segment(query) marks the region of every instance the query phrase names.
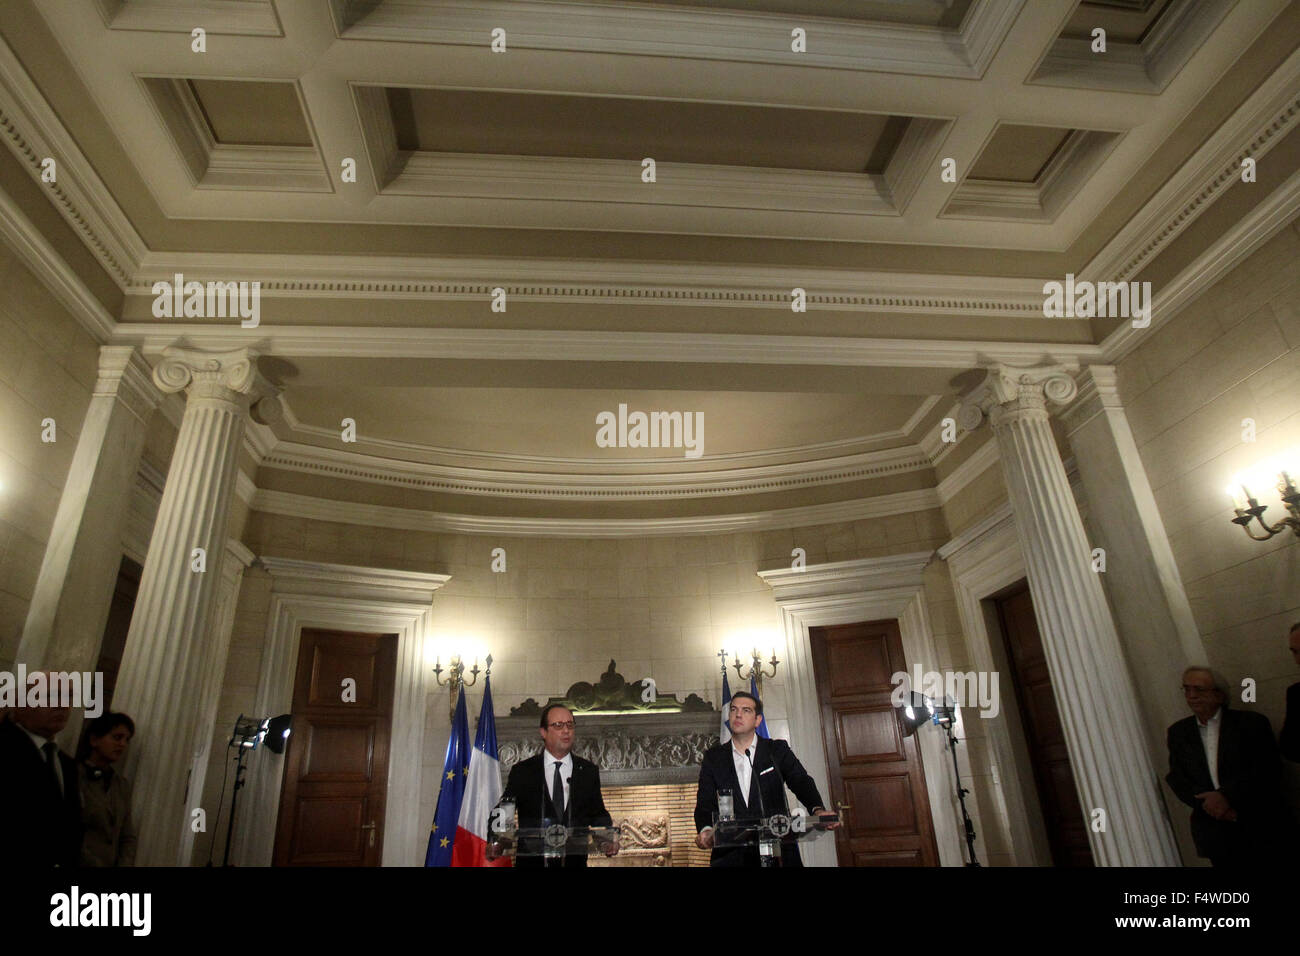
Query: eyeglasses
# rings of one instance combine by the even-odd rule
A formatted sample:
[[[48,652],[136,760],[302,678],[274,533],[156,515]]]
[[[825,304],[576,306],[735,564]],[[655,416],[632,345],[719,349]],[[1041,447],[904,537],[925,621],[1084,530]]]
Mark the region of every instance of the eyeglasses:
[[[549,728],[556,731],[571,730],[575,728],[575,721],[567,721],[565,722],[556,722],[548,724]]]

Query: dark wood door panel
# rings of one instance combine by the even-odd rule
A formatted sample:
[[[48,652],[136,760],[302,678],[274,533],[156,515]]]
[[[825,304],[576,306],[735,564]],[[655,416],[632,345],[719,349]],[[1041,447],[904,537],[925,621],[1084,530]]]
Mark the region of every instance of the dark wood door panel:
[[[810,628],[810,640],[820,705],[830,788],[836,802],[846,805],[845,825],[835,832],[837,853],[841,866],[896,866],[939,865],[923,771],[915,737],[906,735],[890,700],[894,687],[892,674],[907,670],[897,621],[878,621],[859,624]]]
[[[884,688],[892,689],[890,678],[893,672],[889,658],[887,635],[879,633],[856,639],[830,639],[827,644],[829,689],[832,696],[837,698],[851,695],[877,692]]]
[[[892,706],[882,707],[878,705],[870,708],[835,708],[835,725],[841,764],[849,764],[866,762],[906,760],[901,729]]]
[[[1012,668],[1012,678],[1053,861],[1056,866],[1093,866],[1084,811],[1079,802],[1065,737],[1028,586],[1024,584],[994,601]]]
[[[853,821],[864,821],[863,825],[856,823],[847,829],[851,840],[865,835],[880,836],[920,835],[921,830],[917,816],[915,796],[912,790],[910,774],[904,773],[845,780],[845,803],[854,808]]]
[[[307,726],[302,742],[304,749],[300,780],[318,782],[345,780],[367,783],[373,780],[376,727],[370,718],[363,723],[354,723],[318,718],[301,721]]]
[[[377,866],[382,858],[382,832],[387,776],[397,636],[303,629],[294,692],[294,731],[287,750],[274,859],[277,866]],[[356,681],[356,700],[343,700],[342,684],[345,677]]]

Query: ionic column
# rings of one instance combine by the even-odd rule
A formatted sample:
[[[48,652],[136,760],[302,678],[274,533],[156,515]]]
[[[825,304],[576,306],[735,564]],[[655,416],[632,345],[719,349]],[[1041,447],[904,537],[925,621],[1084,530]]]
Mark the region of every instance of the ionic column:
[[[1046,402],[1066,403],[1078,393],[1074,379],[1062,368],[1019,368],[996,365],[962,406],[962,426],[973,430],[987,416],[993,427],[1027,571],[1034,606],[1078,792],[1087,820],[1094,859],[1099,865],[1181,865],[1176,845],[1164,814],[1154,766],[1113,621],[1091,559],[1091,550],[1052,434]],[[1098,833],[1092,825],[1096,808],[1104,811],[1105,830]]]
[[[168,347],[152,376],[163,392],[187,391],[187,402],[152,535],[113,701],[113,708],[131,715],[137,727],[126,772],[133,782],[139,834],[137,861],[140,865],[177,865],[185,842],[187,777],[192,766],[195,736],[201,717],[206,667],[215,649],[210,646],[212,610],[219,592],[229,507],[235,489],[237,462],[249,404],[270,391],[255,369],[256,354],[247,349],[215,354]]]

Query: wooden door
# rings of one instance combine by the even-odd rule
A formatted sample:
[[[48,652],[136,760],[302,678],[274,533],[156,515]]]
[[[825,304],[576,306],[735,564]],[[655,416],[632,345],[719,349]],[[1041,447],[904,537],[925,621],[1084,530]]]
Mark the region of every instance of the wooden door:
[[[1054,864],[1058,866],[1086,867],[1094,865],[1087,834],[1087,818],[1080,805],[1054,693],[1027,583],[1023,583],[1014,590],[994,600],[1012,667],[1014,686]]]
[[[896,620],[810,628],[811,647],[821,710],[823,736],[832,802],[849,805],[844,826],[834,832],[840,866],[937,866],[939,862],[924,775],[915,735],[907,735],[891,701],[893,673],[908,671]]]
[[[378,866],[381,859],[397,643],[397,636],[308,629],[302,630],[293,701],[293,729],[285,755],[286,760],[274,856],[275,865],[342,866]],[[355,701],[344,700],[344,682],[348,677],[355,681]]]

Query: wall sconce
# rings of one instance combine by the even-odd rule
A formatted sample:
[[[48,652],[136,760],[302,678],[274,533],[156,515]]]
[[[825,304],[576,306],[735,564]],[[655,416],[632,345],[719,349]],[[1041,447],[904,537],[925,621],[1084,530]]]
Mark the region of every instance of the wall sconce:
[[[434,672],[438,687],[447,686],[451,689],[449,697],[450,703],[449,711],[452,721],[454,718],[457,692],[463,688],[475,685],[479,671],[476,658],[470,671],[471,677],[467,681],[464,676],[465,668],[461,657],[458,653],[449,660],[449,676],[445,681],[441,678],[442,670],[440,663],[440,657],[436,658]],[[487,666],[485,676],[490,678],[490,671],[493,660],[492,655],[488,654],[485,661]]]
[[[1295,485],[1295,476],[1300,475],[1300,448],[1233,477],[1232,483],[1226,489],[1234,504],[1235,517],[1231,520],[1242,527],[1250,538],[1259,541],[1269,540],[1289,527],[1300,538],[1300,492]],[[1275,525],[1268,524],[1262,516],[1268,507],[1259,503],[1252,489],[1258,490],[1274,479],[1282,500],[1289,514]],[[1261,536],[1253,534],[1249,525],[1255,519],[1267,534]],[[1276,478],[1271,480],[1269,473],[1276,469]]]
[[[764,676],[775,677],[777,666],[780,662],[775,656],[774,647],[769,663],[771,667],[771,673],[765,673],[764,664],[759,651],[755,648],[751,650],[752,662],[747,673],[742,672],[742,665],[737,652],[733,665],[737,672],[739,680],[743,683],[747,681],[752,677],[756,678],[756,684],[760,690]]]

